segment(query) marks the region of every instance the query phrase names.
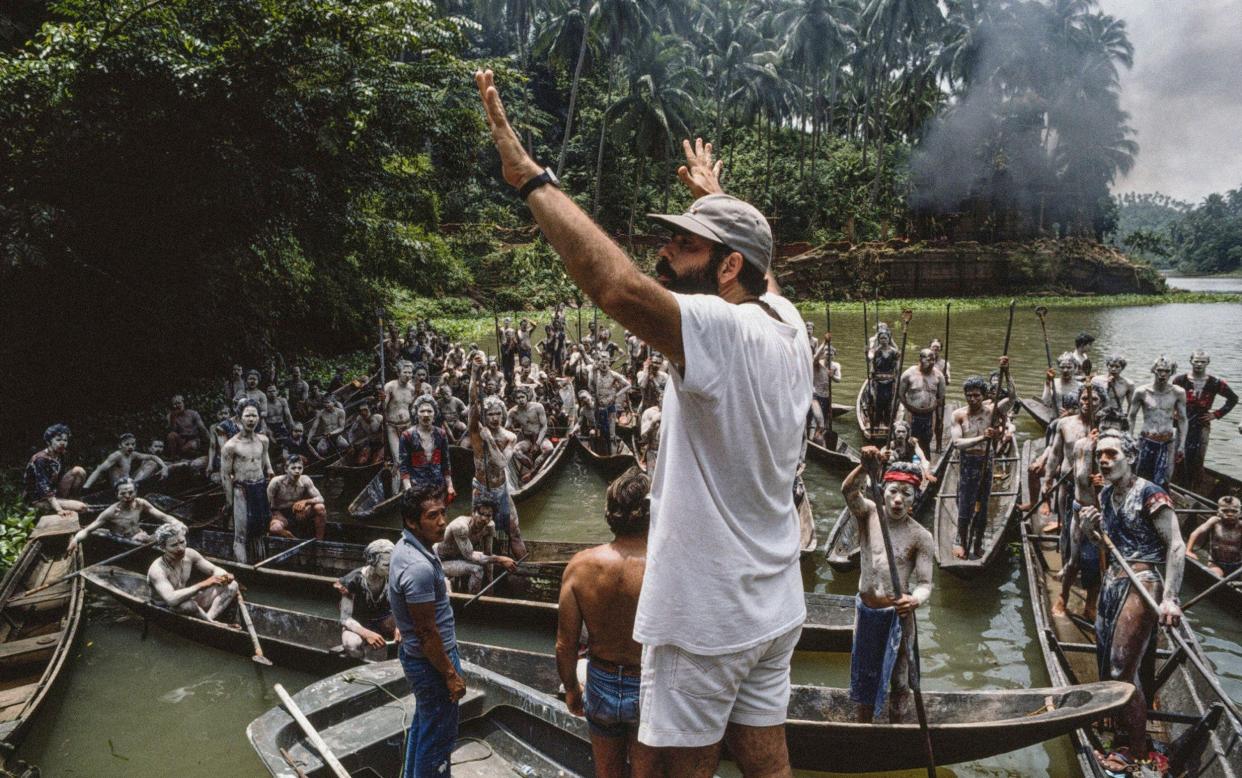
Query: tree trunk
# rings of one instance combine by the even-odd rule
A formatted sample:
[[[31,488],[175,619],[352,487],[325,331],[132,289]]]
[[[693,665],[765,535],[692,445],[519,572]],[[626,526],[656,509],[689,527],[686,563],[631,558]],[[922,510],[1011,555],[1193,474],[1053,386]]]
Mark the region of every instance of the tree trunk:
[[[592,217],[597,219],[599,210],[599,199],[601,184],[607,123],[608,118],[607,113],[611,108],[613,84],[613,67],[610,63],[607,77],[608,83],[608,89],[605,102],[606,108],[601,121],[592,203]]]
[[[628,221],[628,232],[632,248],[634,230],[634,223],[646,160],[646,155],[640,151],[638,154],[638,163],[636,170],[630,210]]]
[[[584,17],[581,43],[573,76],[564,134],[556,171],[557,177],[561,178],[567,154],[567,149],[572,130],[576,101],[587,49],[588,33]]]
[[[821,86],[822,78],[820,74],[816,72],[814,84],[812,102],[812,137],[810,171],[812,197],[818,192],[818,181],[816,177],[817,158],[819,150],[821,93]]]
[[[770,214],[773,209],[773,205],[771,189],[772,147],[772,116],[767,116],[764,183],[765,201]]]
[[[805,150],[805,132],[804,127],[798,127],[799,137],[798,151],[799,157],[799,184],[803,185],[805,181],[805,163],[806,159]],[[799,113],[799,123],[804,125],[806,117],[806,93],[803,89],[802,100],[802,109]],[[806,79],[806,72],[804,67],[802,74],[804,86]]]

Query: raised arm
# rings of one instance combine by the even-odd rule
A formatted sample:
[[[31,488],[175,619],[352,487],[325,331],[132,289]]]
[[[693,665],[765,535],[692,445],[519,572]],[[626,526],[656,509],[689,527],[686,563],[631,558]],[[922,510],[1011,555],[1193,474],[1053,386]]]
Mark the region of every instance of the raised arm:
[[[546,238],[564,261],[566,270],[577,286],[606,313],[626,328],[679,364],[684,363],[680,311],[674,296],[653,279],[645,276],[621,249],[564,193],[554,186],[542,186],[530,194],[526,201]],[[500,154],[503,176],[510,185],[517,189],[544,170],[530,158],[508,122],[499,94],[494,85],[492,71],[476,72],[476,79],[494,142]]]

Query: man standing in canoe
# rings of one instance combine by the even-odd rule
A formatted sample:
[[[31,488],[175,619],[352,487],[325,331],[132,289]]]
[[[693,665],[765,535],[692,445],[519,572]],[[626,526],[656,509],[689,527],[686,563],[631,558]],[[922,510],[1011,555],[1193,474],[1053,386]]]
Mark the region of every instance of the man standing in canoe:
[[[952,417],[951,446],[958,449],[960,454],[959,479],[956,499],[958,518],[958,537],[953,549],[954,557],[960,559],[976,558],[980,555],[983,537],[986,529],[992,481],[993,453],[1007,440],[1012,440],[1013,428],[1008,419],[1009,398],[1001,400],[995,409],[991,400],[985,400],[988,383],[981,376],[971,376],[962,384],[967,407],[955,410]],[[994,417],[1000,421],[998,426],[992,427]],[[1002,366],[1007,363],[1007,358],[1002,356]],[[989,439],[997,442],[989,447]]]
[[[761,212],[721,191],[709,144],[683,142],[687,163],[677,173],[696,199],[685,214],[654,216],[675,234],[660,251],[656,280],[646,276],[560,188],[554,175],[530,159],[508,122],[490,71],[475,74],[505,179],[525,199],[547,240],[562,258],[568,273],[600,310],[668,357],[672,367],[664,399],[661,451],[654,474],[648,560],[633,635],[643,645],[639,750],[651,748],[660,773],[685,778],[713,775],[724,738],[745,775],[791,776],[784,727],[790,691],[789,665],[806,613],[799,565],[799,529],[792,488],[812,394],[811,351],[799,311],[776,292],[768,272],[772,255],[772,233]]]
[[[232,511],[234,530],[233,552],[235,561],[245,563],[260,556],[257,545],[271,519],[270,505],[268,501],[267,487],[274,474],[269,455],[267,437],[256,432],[260,419],[260,410],[257,405],[244,400],[241,415],[241,430],[223,446],[221,454],[221,481],[226,507]]]
[[[459,716],[458,702],[467,692],[456,645],[454,614],[451,607],[446,577],[440,561],[432,549],[445,536],[446,520],[443,493],[432,486],[418,486],[401,494],[402,536],[391,554],[387,592],[391,611],[401,636],[399,659],[416,704],[406,743],[403,778],[426,778],[451,775],[450,759],[457,736]]]
[[[1112,432],[1099,438],[1096,445],[1096,456],[1105,485],[1099,494],[1100,508],[1088,505],[1078,514],[1086,532],[1093,535],[1097,527],[1105,531],[1135,573],[1138,580],[1159,604],[1159,615],[1151,611],[1122,567],[1112,558],[1103,580],[1095,626],[1100,680],[1119,680],[1135,685],[1135,694],[1117,716],[1119,729],[1129,737],[1115,739],[1112,754],[1098,756],[1109,770],[1124,771],[1137,760],[1147,760],[1147,713],[1149,706],[1139,672],[1156,633],[1156,623],[1177,627],[1182,616],[1178,595],[1184,570],[1185,550],[1171,498],[1161,487],[1137,475],[1132,468],[1139,451],[1129,434]],[[1163,565],[1163,580],[1157,567]]]
[[[934,421],[937,411],[943,407],[947,385],[946,377],[934,368],[935,357],[931,349],[922,349],[918,356],[918,364],[905,370],[900,378],[898,388],[898,399],[910,415],[910,431],[924,452],[930,451],[935,427]]]
[[[1176,364],[1162,355],[1152,365],[1153,382],[1140,387],[1135,393],[1129,413],[1130,429],[1139,429],[1136,424],[1138,414],[1142,410],[1143,420],[1138,445],[1138,456],[1134,471],[1140,476],[1150,480],[1162,488],[1166,488],[1172,475],[1176,460],[1182,456],[1187,414],[1186,392],[1171,383],[1170,378],[1176,371]]]
[[[1187,411],[1184,451],[1179,483],[1193,490],[1203,468],[1212,422],[1228,414],[1238,403],[1238,396],[1225,381],[1206,372],[1211,358],[1204,350],[1198,349],[1190,357],[1191,370],[1174,378],[1171,383],[1185,392]],[[1224,403],[1220,408],[1212,409],[1217,397],[1224,397]]]
[[[883,492],[885,518],[881,516],[877,505],[862,494],[869,463],[882,467],[887,459],[876,447],[865,447],[861,452],[864,461],[847,476],[841,487],[850,511],[857,522],[861,547],[859,589],[856,601],[856,631],[851,658],[850,699],[858,704],[857,721],[871,724],[877,711],[884,712],[886,696],[891,685],[890,722],[901,723],[909,692],[910,635],[901,622],[929,599],[932,588],[933,539],[930,532],[910,517],[922,475],[917,465],[894,461],[885,472]],[[887,521],[902,592],[891,592],[891,576],[880,521]]]

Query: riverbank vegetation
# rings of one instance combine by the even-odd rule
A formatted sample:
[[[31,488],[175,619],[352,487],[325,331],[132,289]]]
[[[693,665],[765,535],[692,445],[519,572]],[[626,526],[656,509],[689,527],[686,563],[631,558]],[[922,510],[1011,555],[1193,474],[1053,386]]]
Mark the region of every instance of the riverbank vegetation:
[[[1104,236],[1115,219],[1108,183],[1132,164],[1136,148],[1118,100],[1118,75],[1134,54],[1123,23],[1089,2],[998,0],[986,4],[847,0],[510,2],[335,0],[273,4],[127,0],[58,0],[0,8],[0,359],[12,380],[39,388],[0,410],[0,426],[24,437],[52,420],[151,402],[238,361],[256,365],[266,354],[337,354],[369,338],[379,308],[402,305],[393,288],[426,298],[461,297],[504,308],[539,307],[570,296],[571,289],[516,198],[500,181],[469,76],[474,67],[494,67],[516,126],[536,157],[559,170],[567,191],[627,245],[642,246],[643,214],[687,204],[674,176],[680,137],[699,134],[719,144],[728,189],[764,208],[781,242],[861,241],[902,236],[947,237]]]
[[[1158,267],[1196,275],[1221,275],[1242,274],[1242,187],[1220,194],[1211,194],[1197,206],[1159,194],[1128,193],[1118,198],[1118,226],[1113,238],[1116,244]]]

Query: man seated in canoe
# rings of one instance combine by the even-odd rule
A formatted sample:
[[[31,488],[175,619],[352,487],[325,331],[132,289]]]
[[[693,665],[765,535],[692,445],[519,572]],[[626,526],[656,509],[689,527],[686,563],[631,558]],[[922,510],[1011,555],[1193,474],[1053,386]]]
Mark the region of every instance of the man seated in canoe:
[[[304,475],[305,461],[296,454],[290,456],[286,463],[284,474],[272,478],[267,485],[267,496],[271,511],[271,518],[268,528],[269,534],[292,539],[313,536],[317,540],[323,540],[325,532],[327,513],[323,497],[309,476]]]
[[[24,497],[33,509],[40,514],[55,514],[65,516],[86,510],[88,506],[79,500],[69,498],[78,493],[87,476],[85,470],[79,466],[72,467],[62,473],[71,433],[67,425],[57,423],[48,427],[43,436],[45,447],[33,455],[24,470]]]
[[[102,511],[96,519],[75,534],[68,544],[67,551],[71,554],[79,543],[83,541],[93,532],[100,531],[122,538],[145,544],[150,538],[140,525],[141,520],[153,521],[184,526],[180,520],[157,509],[147,500],[137,497],[136,485],[133,480],[127,478],[119,482],[116,490],[117,502]]]
[[[370,464],[379,464],[383,462],[386,449],[384,434],[383,417],[374,411],[370,402],[363,402],[358,408],[357,414],[347,428],[345,434],[349,444],[346,463],[355,466],[364,466]]]
[[[167,475],[168,465],[157,456],[137,451],[136,435],[126,432],[118,438],[118,449],[107,456],[91,473],[82,488],[87,492],[103,474],[107,474],[110,484],[113,488],[124,479],[131,479],[136,482],[147,480],[157,475],[162,479]]]
[[[321,458],[325,458],[336,452],[343,451],[348,448],[348,441],[344,435],[346,423],[346,413],[340,402],[330,395],[324,397],[307,434],[308,438]]]
[[[850,699],[857,703],[856,720],[861,723],[872,723],[877,712],[883,713],[889,691],[889,720],[896,724],[908,718],[909,686],[909,652],[914,650],[903,622],[928,600],[932,589],[933,535],[910,516],[922,472],[912,463],[892,463],[883,477],[884,517],[875,502],[862,494],[869,467],[877,473],[885,460],[879,449],[869,446],[861,450],[863,461],[847,477],[841,486],[848,507],[858,525],[861,552],[859,590],[856,600],[856,625],[851,658]],[[902,592],[892,592],[892,580],[880,522],[886,520]]]
[[[943,407],[947,386],[946,378],[934,368],[934,354],[929,348],[919,351],[918,363],[902,372],[898,386],[898,400],[910,415],[910,433],[924,452],[931,450],[932,439],[934,434],[936,413]]]
[[[282,445],[283,456],[286,460],[293,455],[301,456],[305,463],[322,459],[310,442],[306,435],[303,423],[295,421],[291,428],[289,437]]]
[[[155,533],[155,545],[163,554],[150,565],[147,576],[154,602],[177,612],[213,622],[235,601],[239,586],[230,573],[206,560],[197,550],[187,548],[185,526],[178,524],[163,524]]]
[[[496,532],[493,518],[497,509],[493,501],[481,499],[472,503],[472,514],[458,517],[448,523],[443,540],[435,544],[434,550],[441,560],[446,577],[450,579],[467,577],[467,593],[475,594],[482,588],[487,564],[497,563],[510,572],[516,571],[516,564],[511,557],[492,553]]]
[[[913,464],[921,474],[921,481],[916,487],[916,499],[925,487],[936,480],[931,468],[929,458],[917,438],[913,437],[910,424],[903,419],[893,423],[889,444],[881,449],[885,462],[890,464],[900,462]]]
[[[993,453],[1012,438],[1014,429],[1008,418],[1009,398],[1001,400],[994,406],[992,401],[983,399],[989,384],[980,376],[971,376],[962,384],[967,407],[956,409],[952,416],[951,446],[958,449],[960,455],[958,488],[956,498],[958,518],[958,536],[953,548],[954,558],[962,559],[976,558],[981,554],[983,537],[988,523],[988,511],[991,493],[993,466]],[[1008,357],[1001,357],[1002,366],[1007,365]],[[993,427],[994,417],[998,423]],[[996,443],[989,447],[990,440]]]
[[[524,386],[519,386],[514,390],[515,406],[509,410],[508,426],[517,436],[514,454],[514,460],[517,465],[523,482],[528,481],[537,471],[543,461],[553,451],[554,446],[548,435],[548,423],[546,411],[542,403],[531,399],[531,390]]]
[[[458,445],[466,435],[466,406],[464,402],[453,394],[452,387],[446,379],[446,373],[435,391],[435,399],[439,412],[439,416],[452,445]]]
[[[611,542],[577,552],[566,567],[560,588],[556,653],[558,673],[565,688],[565,703],[570,712],[588,719],[597,778],[625,778],[628,764],[634,775],[652,775],[654,750],[631,748],[638,730],[642,646],[633,640],[632,634],[646,565],[648,527],[650,522],[650,478],[636,467],[631,467],[608,486],[606,497],[606,519],[614,538]],[[585,690],[579,674],[580,643],[584,625],[586,633]]]
[[[171,398],[170,411],[167,416],[168,432],[166,439],[166,449],[170,459],[193,458],[199,455],[203,442],[209,440],[210,434],[201,416],[196,410],[187,409],[183,395],[176,395]]]
[[[472,481],[472,503],[482,500],[491,501],[496,507],[494,519],[498,532],[509,536],[511,553],[520,558],[525,556],[525,546],[521,538],[518,514],[508,487],[508,474],[510,463],[515,451],[517,439],[513,433],[503,427],[505,408],[503,401],[496,397],[481,398],[480,393],[481,372],[476,364],[470,382],[470,402],[468,410],[468,435],[474,456],[475,475]]]
[[[433,425],[438,406],[430,395],[422,395],[415,400],[414,407],[416,424],[400,434],[398,468],[402,491],[425,486],[434,487],[444,491],[449,502],[455,498],[456,494],[452,479],[449,438],[442,428]]]
[[[1242,502],[1238,497],[1226,495],[1220,498],[1217,504],[1217,513],[1194,530],[1187,541],[1187,555],[1200,559],[1194,548],[1203,537],[1210,537],[1208,567],[1216,575],[1222,577],[1229,575],[1242,566],[1242,526],[1239,522],[1239,514],[1242,509]]]
[[[1079,515],[1087,533],[1105,532],[1158,605],[1158,613],[1149,608],[1125,570],[1111,557],[1103,580],[1095,625],[1099,679],[1123,681],[1135,685],[1134,696],[1116,716],[1117,732],[1110,755],[1096,754],[1105,769],[1128,772],[1136,761],[1148,759],[1147,712],[1152,706],[1146,695],[1141,670],[1156,639],[1156,624],[1177,627],[1182,617],[1178,596],[1184,570],[1185,550],[1171,498],[1161,487],[1137,475],[1134,468],[1139,449],[1128,434],[1111,432],[1098,438],[1095,455],[1105,484],[1099,495],[1101,508],[1086,506]],[[1163,578],[1158,568],[1163,564]]]
[[[1172,476],[1176,460],[1182,459],[1188,413],[1186,391],[1170,382],[1177,369],[1176,363],[1161,355],[1151,366],[1153,381],[1136,390],[1129,413],[1130,428],[1140,432],[1138,443],[1139,451],[1135,469],[1137,475],[1165,488]],[[1141,429],[1136,424],[1140,410],[1144,416]]]
[[[400,639],[387,594],[388,574],[394,543],[386,539],[378,539],[368,544],[364,550],[365,564],[348,573],[333,584],[340,595],[339,616],[342,632],[342,646],[349,656],[362,660],[368,649],[383,648],[386,641]]]
[[[1085,590],[1083,618],[1089,621],[1095,620],[1101,579],[1099,545],[1085,533],[1079,516],[1085,506],[1098,506],[1098,491],[1103,484],[1102,477],[1094,471],[1096,441],[1099,436],[1124,433],[1129,428],[1125,417],[1115,410],[1108,410],[1099,417],[1098,429],[1078,439],[1072,450],[1073,500],[1069,514],[1070,526],[1062,556],[1061,594],[1052,607],[1053,615],[1064,615],[1067,611],[1071,589],[1079,576]],[[1090,393],[1083,392],[1084,400]]]
[[[1041,397],[1041,402],[1055,413],[1064,406],[1064,398],[1069,397],[1077,398],[1080,383],[1076,376],[1077,365],[1071,352],[1065,352],[1059,356],[1057,363],[1057,369],[1049,368],[1046,373],[1045,383]]]

